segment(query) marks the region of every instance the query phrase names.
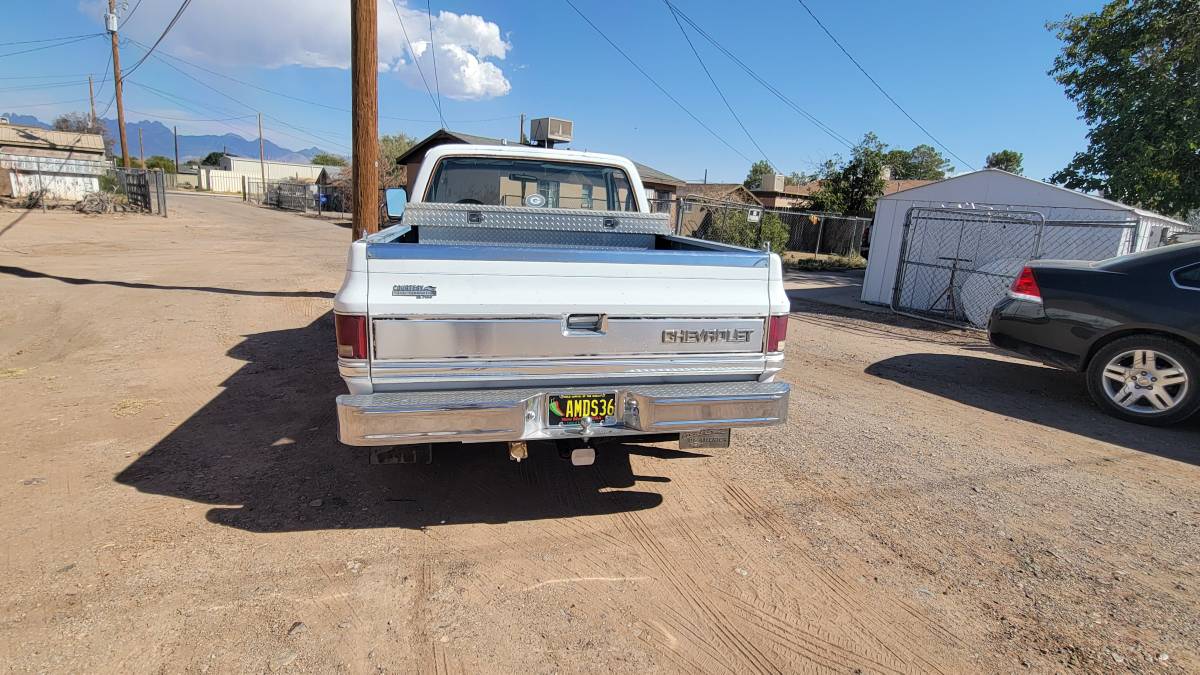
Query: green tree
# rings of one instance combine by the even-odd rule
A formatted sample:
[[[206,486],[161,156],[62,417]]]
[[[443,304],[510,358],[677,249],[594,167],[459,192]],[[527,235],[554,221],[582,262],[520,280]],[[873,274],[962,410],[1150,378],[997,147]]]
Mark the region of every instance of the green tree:
[[[800,185],[810,181],[810,177],[802,173],[793,171],[785,177],[785,185],[791,186]]]
[[[347,166],[347,160],[343,157],[332,153],[322,152],[314,155],[311,160],[312,165],[335,166]]]
[[[757,189],[765,176],[776,172],[769,162],[764,159],[754,162],[750,168],[743,184],[748,189]]]
[[[382,187],[398,187],[402,186],[401,178],[404,168],[397,164],[398,158],[416,143],[417,139],[402,133],[391,135],[382,135],[379,141],[381,174],[380,179]]]
[[[1047,25],[1065,43],[1050,72],[1076,104],[1088,126],[1088,148],[1076,154],[1066,167],[1051,176],[1052,181],[1074,189],[1101,190],[1107,197],[1179,216],[1200,205],[1200,81],[1200,14],[1195,0],[1113,0],[1098,11]]]
[[[1014,150],[1008,149],[1004,149],[997,152],[990,153],[986,158],[984,169],[998,169],[1019,175],[1023,175],[1023,154]]]
[[[935,148],[926,144],[916,145],[912,150],[894,149],[887,152],[885,156],[885,163],[892,169],[892,178],[900,180],[914,179],[925,180],[940,180],[955,169],[946,158]]]
[[[227,155],[227,153],[216,151],[208,153],[199,163],[203,166],[219,166],[221,158]]]
[[[868,132],[854,148],[850,159],[844,162],[839,159],[827,160],[822,169],[821,188],[812,196],[816,209],[850,215],[867,215],[873,212],[876,200],[883,194],[885,183],[882,173],[885,162],[886,145],[882,143],[874,133]]]
[[[155,155],[146,159],[144,168],[151,169],[161,169],[167,173],[176,173],[176,167],[173,160],[167,157],[159,155]]]

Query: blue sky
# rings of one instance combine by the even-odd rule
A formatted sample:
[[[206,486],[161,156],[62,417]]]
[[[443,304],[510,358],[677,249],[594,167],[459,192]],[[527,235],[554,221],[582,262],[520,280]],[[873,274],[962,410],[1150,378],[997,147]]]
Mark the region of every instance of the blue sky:
[[[436,49],[428,49],[429,19],[420,1],[399,7],[380,0],[380,131],[423,136],[440,127],[436,109],[421,81],[405,43],[398,14],[432,87],[432,57],[436,54],[444,115],[450,128],[477,134],[516,137],[519,113],[565,117],[575,121],[576,148],[624,154],[684,179],[739,182],[759,153],[718,98],[664,4],[656,0],[574,0],[575,4],[675,97],[736,151],[706,131],[640,75],[562,0],[520,2],[432,1]],[[1059,85],[1046,74],[1060,46],[1045,22],[1098,9],[1101,1],[1010,0],[1005,2],[865,1],[806,0],[811,8],[861,63],[922,124],[965,161],[979,168],[988,152],[1009,147],[1025,153],[1026,175],[1045,179],[1085,146],[1085,128]],[[253,112],[267,115],[265,137],[292,149],[314,145],[345,154],[349,149],[348,0],[196,0],[158,49],[183,61],[152,57],[128,77],[125,93],[127,120],[158,119],[186,133],[234,133],[255,138]],[[931,141],[870,85],[794,0],[776,0],[748,5],[704,0],[675,1],[702,28],[784,94],[842,136],[855,141],[870,130],[891,146],[908,148]],[[110,51],[106,36],[24,54],[2,55],[55,43],[0,44],[0,109],[49,119],[59,112],[86,109],[86,74],[105,75]],[[846,147],[776,99],[689,27],[689,33],[710,71],[768,158],[782,171],[809,171]],[[85,34],[102,30],[101,0],[48,0],[37,3],[9,3],[0,43]],[[128,73],[179,7],[175,0],[142,0],[126,0],[122,35],[135,41],[122,47],[122,64]],[[200,71],[197,66],[327,107],[300,102]],[[111,80],[97,86],[97,104],[102,112],[112,98]]]

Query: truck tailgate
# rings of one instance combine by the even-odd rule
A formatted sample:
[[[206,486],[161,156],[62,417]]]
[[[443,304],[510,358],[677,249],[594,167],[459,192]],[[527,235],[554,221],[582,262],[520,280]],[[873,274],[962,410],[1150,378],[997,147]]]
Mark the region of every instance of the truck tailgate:
[[[631,251],[381,244],[369,246],[366,258],[367,312],[371,325],[371,374],[377,390],[386,390],[390,383],[410,388],[425,381],[446,385],[505,386],[533,380],[666,382],[756,378],[764,372],[765,325],[773,301],[770,256],[755,251]]]

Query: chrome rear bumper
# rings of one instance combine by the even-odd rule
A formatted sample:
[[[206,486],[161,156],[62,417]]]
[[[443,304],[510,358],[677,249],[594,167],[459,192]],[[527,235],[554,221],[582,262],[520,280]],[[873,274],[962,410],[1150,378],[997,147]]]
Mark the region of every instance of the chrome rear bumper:
[[[337,396],[340,442],[354,446],[397,445],[435,442],[488,442],[671,433],[691,430],[776,425],[786,420],[790,387],[786,383],[732,382],[718,383],[607,386],[603,387],[392,393]],[[578,426],[550,427],[547,423],[547,396],[559,393],[616,393],[617,414],[585,430]]]

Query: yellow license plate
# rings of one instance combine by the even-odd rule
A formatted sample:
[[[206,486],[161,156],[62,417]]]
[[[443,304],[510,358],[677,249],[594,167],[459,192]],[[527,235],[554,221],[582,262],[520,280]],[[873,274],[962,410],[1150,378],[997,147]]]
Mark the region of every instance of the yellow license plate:
[[[548,397],[548,410],[547,418],[549,426],[578,425],[584,417],[590,417],[593,423],[600,423],[609,417],[615,415],[615,393],[605,394],[584,394],[552,395]]]

